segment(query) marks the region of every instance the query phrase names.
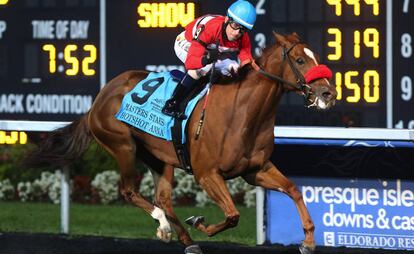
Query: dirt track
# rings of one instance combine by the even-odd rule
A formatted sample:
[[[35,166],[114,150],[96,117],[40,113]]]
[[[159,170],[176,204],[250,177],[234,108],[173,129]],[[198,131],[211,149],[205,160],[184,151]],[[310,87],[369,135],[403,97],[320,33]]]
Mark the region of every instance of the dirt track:
[[[0,254],[81,254],[79,253],[95,254],[183,254],[183,247],[176,242],[166,244],[156,240],[124,239],[120,239],[105,237],[78,237],[58,235],[44,234],[8,233],[0,233]],[[297,246],[290,246],[286,247],[280,246],[267,246],[251,247],[240,245],[215,242],[203,242],[199,244],[205,254],[267,254],[282,254],[299,253]],[[342,253],[349,254],[359,253],[357,254],[404,253],[402,251],[376,250],[318,247],[316,254]]]

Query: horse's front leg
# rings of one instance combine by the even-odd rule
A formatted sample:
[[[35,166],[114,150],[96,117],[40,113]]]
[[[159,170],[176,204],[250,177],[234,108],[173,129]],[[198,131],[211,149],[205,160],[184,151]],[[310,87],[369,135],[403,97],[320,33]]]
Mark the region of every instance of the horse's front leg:
[[[115,153],[115,158],[117,161],[120,169],[121,175],[121,194],[124,196],[125,200],[144,210],[146,212],[154,219],[159,221],[160,227],[167,231],[171,232],[171,227],[167,219],[163,210],[152,204],[145,199],[139,192],[138,182],[136,181],[137,177],[137,172],[135,169],[135,149],[120,149]]]
[[[225,220],[217,224],[212,224],[208,225],[204,223],[204,217],[200,216],[196,217],[190,217],[186,222],[202,232],[206,233],[210,237],[220,232],[233,227],[237,226],[239,219],[240,215],[234,204],[231,196],[223,178],[219,174],[210,172],[198,178],[198,181],[202,188],[206,191],[209,196],[222,210],[226,218]]]
[[[165,163],[162,174],[152,171],[156,185],[155,198],[157,205],[165,211],[168,220],[172,225],[177,234],[178,240],[187,247],[184,253],[201,254],[202,252],[199,246],[194,244],[194,243],[186,229],[185,229],[176,215],[173,209],[172,198],[173,187],[174,173],[174,167]],[[168,234],[163,238],[167,239],[171,239],[171,233],[165,232]],[[163,233],[161,230],[161,234]]]
[[[305,239],[301,245],[300,250],[302,254],[310,254],[314,252],[315,248],[314,233],[315,227],[303,200],[302,194],[298,190],[295,184],[292,182],[281,173],[271,161],[267,161],[262,169],[256,172],[243,176],[244,179],[250,184],[263,187],[263,188],[282,192],[288,195],[294,202],[296,206],[304,229],[305,235]]]
[[[125,199],[127,201],[142,209],[151,216],[155,220],[159,221],[160,226],[157,230],[157,236],[166,241],[165,239],[171,240],[171,228],[170,224],[167,219],[163,210],[154,205],[149,202],[139,193],[139,188],[137,180],[137,172],[135,169],[135,146],[130,144],[119,147],[117,150],[109,150],[114,156],[118,163],[120,169],[121,175],[121,193]],[[164,232],[170,232],[166,234],[160,235],[159,230],[160,228]],[[115,141],[113,144],[117,144]]]

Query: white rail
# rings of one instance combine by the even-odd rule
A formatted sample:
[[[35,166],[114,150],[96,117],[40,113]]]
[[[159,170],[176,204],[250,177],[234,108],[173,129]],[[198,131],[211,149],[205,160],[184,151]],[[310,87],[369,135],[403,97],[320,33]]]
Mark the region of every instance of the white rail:
[[[7,131],[34,131],[45,132],[52,131],[56,129],[64,126],[70,123],[71,122],[55,122],[49,121],[51,122],[39,121],[22,121],[4,120],[0,120],[0,130]]]
[[[396,129],[374,128],[352,128],[330,127],[303,127],[297,126],[293,127],[283,126],[279,126],[274,128],[274,137],[285,138],[298,138],[321,139],[352,139],[367,140],[408,141],[414,141],[414,130],[406,129]],[[66,125],[70,122],[55,122],[33,121],[24,121],[0,120],[0,130],[29,131],[51,131]]]
[[[370,140],[398,141],[414,141],[414,130],[404,129],[396,129],[374,128],[352,128],[330,127],[299,127],[297,126],[293,127],[279,126],[274,128],[274,136],[281,138],[298,138],[321,139],[347,139]]]

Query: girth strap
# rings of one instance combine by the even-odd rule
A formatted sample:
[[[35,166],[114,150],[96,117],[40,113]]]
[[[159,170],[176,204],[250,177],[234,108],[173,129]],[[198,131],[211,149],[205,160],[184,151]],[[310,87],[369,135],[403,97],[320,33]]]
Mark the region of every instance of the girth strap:
[[[172,139],[176,154],[180,162],[182,168],[189,174],[193,174],[191,166],[191,160],[190,162],[189,152],[186,144],[182,144],[182,134],[181,136],[182,130],[182,119],[175,119],[175,121],[174,125],[171,129],[172,135]]]

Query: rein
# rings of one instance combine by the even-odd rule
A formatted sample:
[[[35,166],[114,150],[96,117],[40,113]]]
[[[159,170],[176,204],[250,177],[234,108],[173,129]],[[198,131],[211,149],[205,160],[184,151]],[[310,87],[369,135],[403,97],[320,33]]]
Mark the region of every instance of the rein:
[[[282,83],[295,89],[296,90],[300,91],[305,98],[306,100],[311,94],[311,89],[310,87],[305,80],[305,78],[292,61],[289,54],[292,49],[299,44],[303,44],[303,42],[296,42],[288,49],[287,50],[284,46],[283,48],[282,57],[283,57],[283,61],[288,60],[288,63],[294,74],[296,79],[296,84],[288,81],[280,77],[267,72],[253,61],[252,63],[252,67],[257,71],[263,75],[274,81],[277,81]]]

